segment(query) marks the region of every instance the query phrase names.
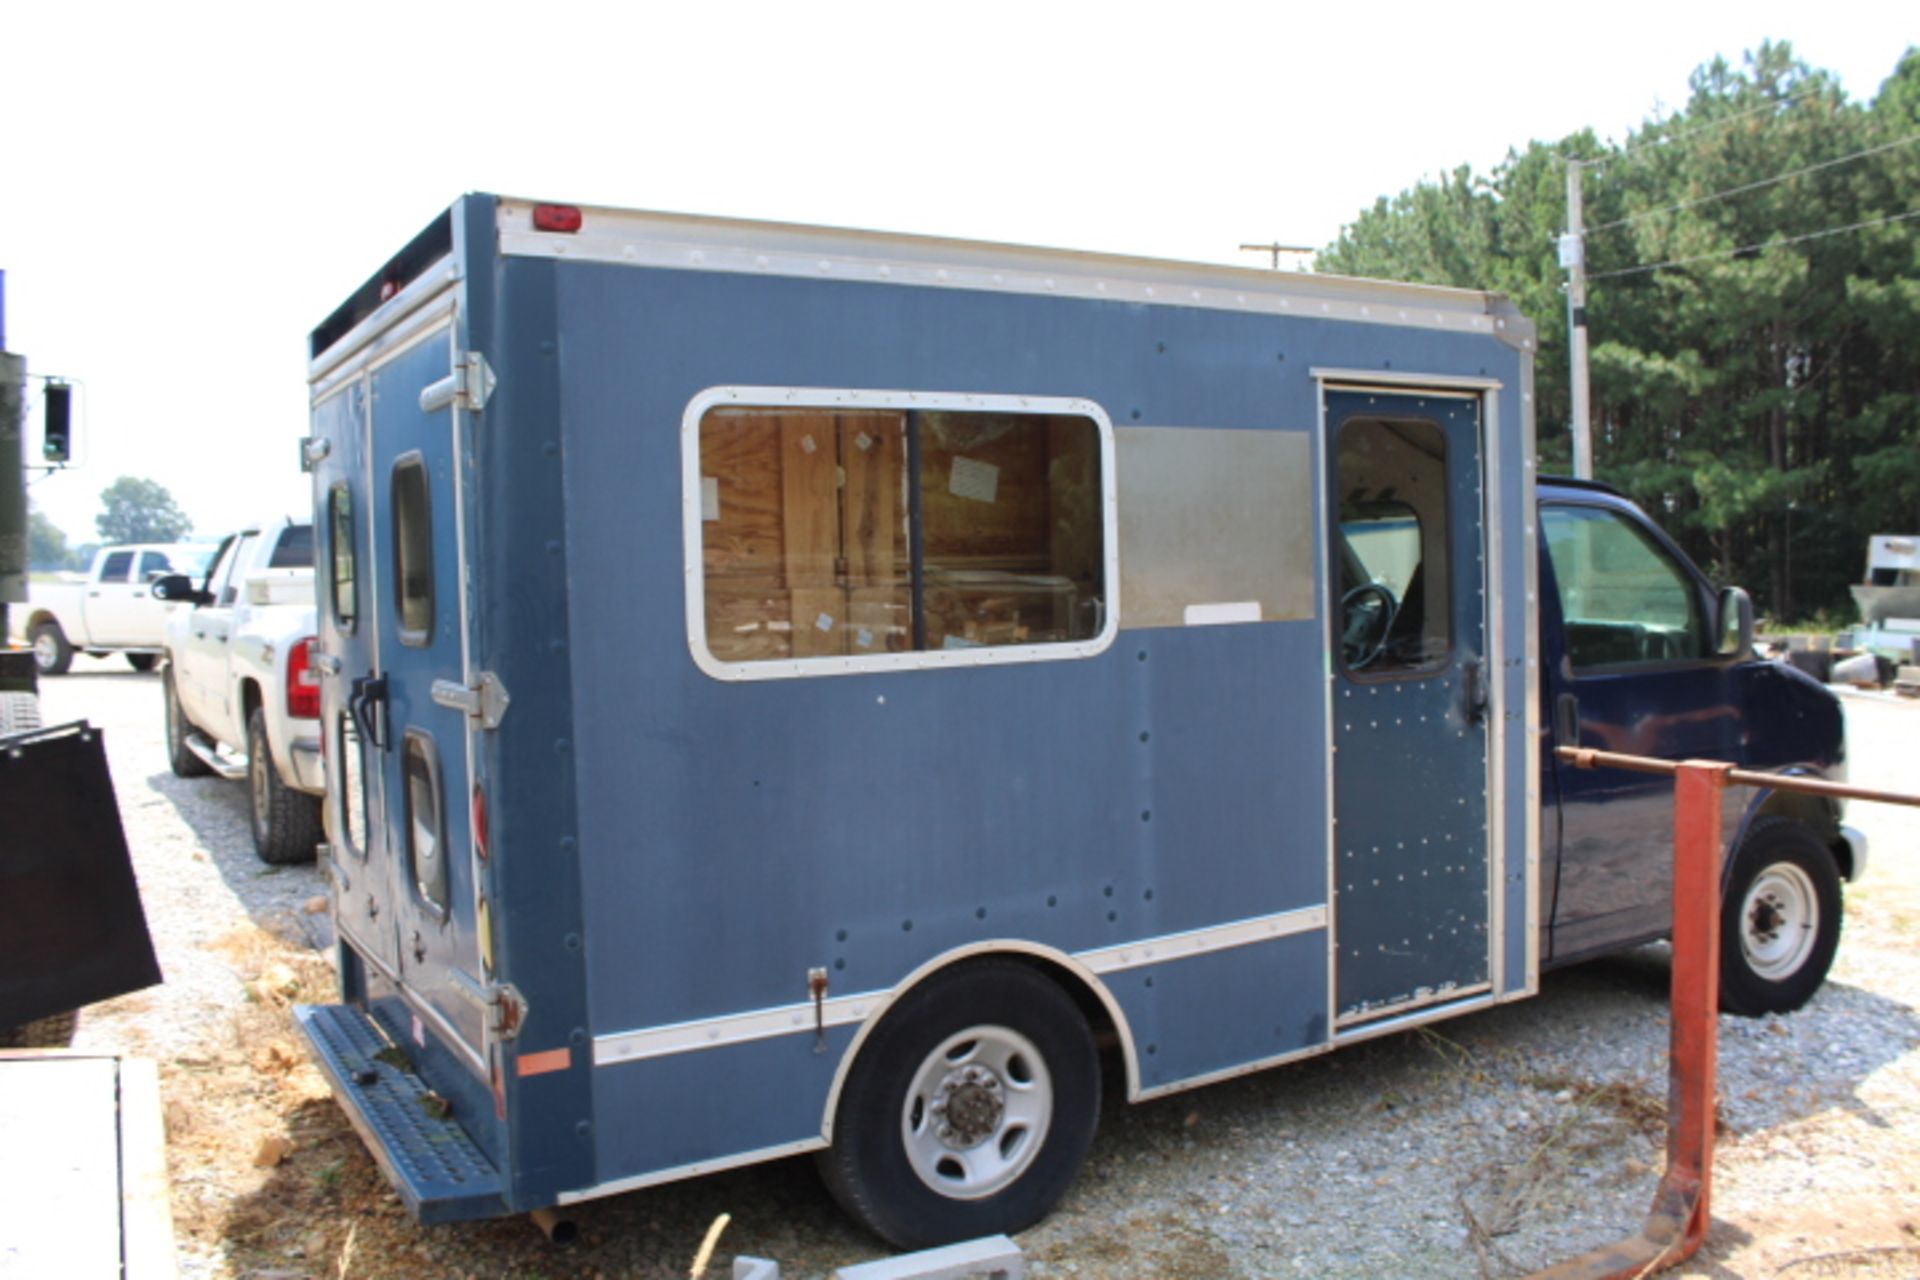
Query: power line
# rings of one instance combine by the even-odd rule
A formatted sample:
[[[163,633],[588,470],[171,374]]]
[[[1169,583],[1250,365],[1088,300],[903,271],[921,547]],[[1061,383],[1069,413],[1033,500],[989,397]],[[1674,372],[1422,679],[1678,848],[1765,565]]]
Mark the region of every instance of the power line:
[[[1751,183],[1692,199],[1641,212],[1585,229],[1588,235],[1625,226],[1656,216],[1686,209],[1758,190],[1842,164],[1865,158],[1920,141],[1920,132],[1894,141]]]
[[[1705,122],[1662,137],[1649,140],[1621,150],[1612,156],[1592,160],[1577,160],[1582,166],[1589,169],[1598,169],[1654,148],[1665,146],[1699,134],[1725,128],[1756,116],[1778,112],[1799,102],[1822,93],[1828,86],[1822,84],[1721,119]],[[1562,160],[1578,159],[1562,154]]]
[[[1751,255],[1826,237],[1920,218],[1920,208],[1904,213],[1804,234],[1784,239],[1761,242],[1727,250],[1591,274],[1587,280],[1594,281],[1648,273],[1712,260]]]

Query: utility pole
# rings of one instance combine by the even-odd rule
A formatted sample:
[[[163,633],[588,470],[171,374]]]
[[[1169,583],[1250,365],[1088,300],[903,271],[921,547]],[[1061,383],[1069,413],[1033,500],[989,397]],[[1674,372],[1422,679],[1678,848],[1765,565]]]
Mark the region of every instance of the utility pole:
[[[1582,161],[1567,158],[1567,196],[1568,230],[1559,240],[1559,264],[1569,271],[1568,305],[1569,309],[1571,424],[1574,477],[1578,479],[1592,479],[1592,451],[1590,413],[1590,398],[1582,189]]]
[[[1271,269],[1278,270],[1281,253],[1311,254],[1317,251],[1309,247],[1284,245],[1277,242],[1266,244],[1242,244],[1238,247],[1243,251],[1267,253],[1271,255]]]

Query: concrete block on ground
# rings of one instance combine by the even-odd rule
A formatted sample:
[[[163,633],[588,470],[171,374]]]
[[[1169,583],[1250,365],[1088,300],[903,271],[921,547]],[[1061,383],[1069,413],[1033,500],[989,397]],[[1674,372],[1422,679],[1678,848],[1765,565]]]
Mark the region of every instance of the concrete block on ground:
[[[877,1261],[841,1268],[834,1273],[835,1280],[1024,1280],[1026,1269],[1023,1251],[1006,1235],[997,1235]]]

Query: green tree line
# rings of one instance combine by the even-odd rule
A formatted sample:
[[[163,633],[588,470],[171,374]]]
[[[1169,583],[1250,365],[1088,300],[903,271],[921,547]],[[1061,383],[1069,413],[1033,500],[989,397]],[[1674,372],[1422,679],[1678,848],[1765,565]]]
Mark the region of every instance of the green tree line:
[[[1695,71],[1685,107],[1611,145],[1589,131],[1513,151],[1487,176],[1463,166],[1367,208],[1315,262],[1324,271],[1498,290],[1510,296],[1540,327],[1535,406],[1543,471],[1570,471],[1566,276],[1555,243],[1566,226],[1567,157],[1583,161],[1595,474],[1642,502],[1712,575],[1750,588],[1762,612],[1781,619],[1850,608],[1847,585],[1860,579],[1871,533],[1920,533],[1920,48],[1909,48],[1871,102],[1850,103],[1833,75],[1798,62],[1786,42],[1765,44],[1738,69],[1719,59]]]

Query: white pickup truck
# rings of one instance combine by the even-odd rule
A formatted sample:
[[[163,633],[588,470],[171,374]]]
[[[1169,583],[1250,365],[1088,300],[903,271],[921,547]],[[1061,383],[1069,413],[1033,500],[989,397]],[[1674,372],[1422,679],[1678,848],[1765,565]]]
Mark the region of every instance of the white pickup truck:
[[[244,528],[222,544],[210,572],[198,583],[181,574],[157,581],[155,594],[180,605],[167,618],[162,676],[167,743],[172,771],[183,778],[216,774],[248,780],[253,840],[261,860],[276,864],[310,860],[322,838],[321,804],[325,783],[320,741],[320,686],[314,666],[315,608],[311,523],[284,518]]]
[[[151,585],[162,576],[178,573],[200,578],[216,552],[215,543],[114,544],[98,551],[83,581],[31,583],[28,603],[18,618],[25,640],[32,648],[39,673],[44,677],[66,673],[77,650],[97,655],[120,651],[137,671],[151,670],[161,651],[168,605],[152,595]]]

